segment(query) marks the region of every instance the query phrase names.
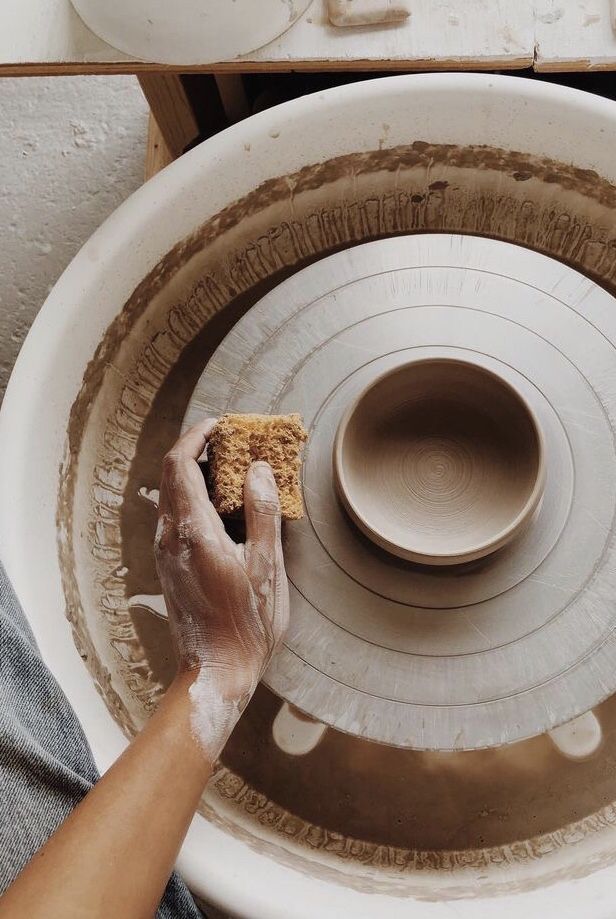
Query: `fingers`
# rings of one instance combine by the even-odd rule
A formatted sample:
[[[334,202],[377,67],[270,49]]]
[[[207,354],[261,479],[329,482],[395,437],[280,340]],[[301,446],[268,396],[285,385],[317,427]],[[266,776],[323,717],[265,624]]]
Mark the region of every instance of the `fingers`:
[[[247,543],[256,549],[263,558],[275,563],[278,552],[281,552],[280,541],[280,506],[278,490],[271,467],[266,462],[257,462],[251,466],[246,477],[244,489],[244,497]]]
[[[218,530],[223,525],[210,501],[205,481],[197,460],[203,454],[216,419],[207,419],[192,427],[181,436],[164,458],[160,489],[159,516],[172,517],[178,522],[192,519],[198,511],[200,519]]]
[[[188,459],[198,460],[203,453],[207,444],[209,438],[217,420],[211,418],[207,418],[188,429],[177,441],[170,452],[175,453]]]

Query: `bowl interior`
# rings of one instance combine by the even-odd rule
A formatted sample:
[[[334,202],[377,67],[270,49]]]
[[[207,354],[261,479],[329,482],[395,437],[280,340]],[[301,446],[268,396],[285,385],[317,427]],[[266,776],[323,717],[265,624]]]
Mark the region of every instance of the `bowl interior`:
[[[376,381],[361,396],[342,421],[335,450],[336,476],[342,499],[358,525],[381,546],[398,555],[428,564],[444,564],[472,560],[496,550],[517,534],[531,516],[540,498],[543,472],[542,441],[535,417],[521,396],[499,376],[473,363],[448,359],[428,359],[403,365]]]

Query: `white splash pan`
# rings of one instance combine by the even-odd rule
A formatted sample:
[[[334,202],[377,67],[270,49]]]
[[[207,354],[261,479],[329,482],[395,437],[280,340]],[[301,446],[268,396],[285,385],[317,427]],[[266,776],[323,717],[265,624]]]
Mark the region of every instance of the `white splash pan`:
[[[484,143],[551,157],[596,171],[615,182],[616,104],[580,92],[518,78],[457,73],[386,78],[349,86],[306,97],[259,114],[210,139],[156,176],[121,206],[87,242],[51,292],[32,327],[17,362],[0,415],[0,553],[31,624],[45,661],[58,679],[81,720],[100,768],[105,771],[127,743],[98,695],[74,645],[64,609],[56,542],[56,509],[59,469],[64,453],[68,417],[86,367],[107,327],[140,281],[175,244],[211,216],[265,180],[341,154],[408,142],[410,124],[415,136],[446,143]],[[605,868],[580,880],[565,880],[533,892],[461,901],[429,902],[358,892],[296,872],[258,853],[196,817],[179,858],[179,868],[195,892],[237,915],[257,919],[291,919],[344,916],[419,919],[540,918],[557,909],[560,919],[613,919],[616,867]],[[524,878],[514,870],[511,879],[513,890]],[[195,194],[195,185],[207,189],[207,199]],[[580,847],[580,858],[592,860],[592,853]]]

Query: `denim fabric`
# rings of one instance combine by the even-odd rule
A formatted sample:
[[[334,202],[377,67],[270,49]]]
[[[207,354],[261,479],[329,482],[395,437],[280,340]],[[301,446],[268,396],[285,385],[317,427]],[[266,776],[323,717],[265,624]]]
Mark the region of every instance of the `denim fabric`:
[[[97,781],[98,775],[90,750],[77,718],[60,688],[40,657],[35,641],[3,568],[0,562],[0,894],[8,887],[20,871]],[[158,919],[201,919],[202,915],[181,879],[173,874],[157,914]]]

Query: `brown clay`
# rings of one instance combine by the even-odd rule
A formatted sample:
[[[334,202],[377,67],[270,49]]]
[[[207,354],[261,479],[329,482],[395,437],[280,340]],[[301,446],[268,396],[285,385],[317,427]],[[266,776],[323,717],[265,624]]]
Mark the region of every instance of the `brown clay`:
[[[354,521],[369,538],[394,555],[422,564],[441,565],[469,562],[492,553],[517,536],[527,525],[541,498],[545,478],[542,438],[537,421],[522,397],[498,375],[467,361],[440,358],[415,361],[389,372],[368,387],[341,421],[334,449],[336,481],[340,496]]]

